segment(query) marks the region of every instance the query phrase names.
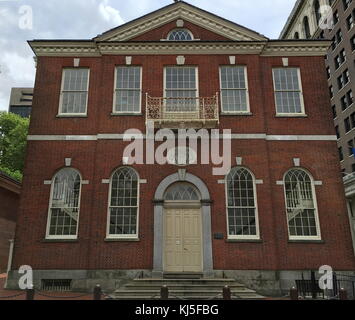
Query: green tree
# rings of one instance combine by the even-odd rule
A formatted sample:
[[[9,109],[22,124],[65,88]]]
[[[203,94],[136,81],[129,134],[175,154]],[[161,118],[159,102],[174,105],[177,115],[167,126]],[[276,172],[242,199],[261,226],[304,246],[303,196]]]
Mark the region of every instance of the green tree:
[[[24,165],[25,152],[29,123],[29,119],[23,118],[12,113],[0,112],[0,170],[3,171],[16,179],[22,178],[22,174]]]

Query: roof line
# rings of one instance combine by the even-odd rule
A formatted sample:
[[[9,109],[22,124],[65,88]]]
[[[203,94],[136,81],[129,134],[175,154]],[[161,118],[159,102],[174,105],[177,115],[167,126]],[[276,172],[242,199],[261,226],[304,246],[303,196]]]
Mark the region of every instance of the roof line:
[[[289,28],[291,24],[295,18],[296,13],[300,10],[301,6],[304,4],[304,0],[297,0],[287,20],[285,25],[282,30],[279,36],[280,39],[282,39],[285,35]]]
[[[173,3],[148,13],[144,15],[134,19],[128,22],[113,28],[103,33],[98,35],[91,40],[95,40],[108,34],[115,30],[123,27],[145,18],[158,12],[167,8],[179,5],[181,3],[182,3],[191,7],[199,10],[210,15],[213,15],[218,18],[226,22],[233,24],[238,27],[242,28],[263,38],[268,39],[266,36],[251,29],[244,26],[240,25],[235,22],[222,17],[216,14],[203,9],[193,5],[184,1],[180,1]]]
[[[21,186],[21,182],[13,178],[4,172],[2,171],[0,171],[0,177],[10,181],[20,186]]]

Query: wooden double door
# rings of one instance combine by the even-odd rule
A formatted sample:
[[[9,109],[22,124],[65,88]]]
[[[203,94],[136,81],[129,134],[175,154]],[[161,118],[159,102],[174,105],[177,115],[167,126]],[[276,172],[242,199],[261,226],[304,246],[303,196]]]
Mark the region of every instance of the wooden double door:
[[[164,272],[202,272],[203,268],[202,263],[203,259],[202,252],[202,240],[201,209],[191,208],[193,209],[185,208],[181,209],[173,208],[166,208],[164,215]]]

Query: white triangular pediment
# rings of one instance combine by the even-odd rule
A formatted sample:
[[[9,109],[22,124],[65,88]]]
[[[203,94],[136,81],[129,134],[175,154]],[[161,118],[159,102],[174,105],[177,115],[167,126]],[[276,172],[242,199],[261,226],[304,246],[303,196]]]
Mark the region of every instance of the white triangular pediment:
[[[124,41],[128,41],[142,34],[176,20],[181,19],[223,36],[233,41],[262,41],[267,40],[267,38],[253,31],[198,8],[184,2],[177,2],[173,4],[156,11],[123,25],[106,32],[93,39],[96,41],[106,41],[111,42]]]

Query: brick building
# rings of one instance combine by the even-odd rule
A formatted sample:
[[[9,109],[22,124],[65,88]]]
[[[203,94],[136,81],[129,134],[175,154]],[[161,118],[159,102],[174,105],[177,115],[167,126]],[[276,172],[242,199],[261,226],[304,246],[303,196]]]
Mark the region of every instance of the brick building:
[[[21,184],[0,171],[0,273],[6,272],[8,261],[10,243],[9,241],[14,239],[18,206],[20,197]]]
[[[326,41],[288,41],[270,40],[262,35],[181,1],[102,34],[91,40],[30,40],[38,62],[22,195],[9,287],[17,286],[18,268],[25,264],[33,267],[36,287],[45,279],[70,279],[74,289],[90,288],[99,281],[106,289],[113,289],[122,278],[133,278],[142,270],[146,277],[162,277],[170,273],[200,274],[205,277],[220,277],[224,273],[264,293],[275,294],[288,289],[303,272],[328,264],[337,270],[350,271],[355,269],[355,265],[334,131],[329,103],[329,92],[324,67],[324,56],[330,43]],[[212,164],[201,164],[201,151],[182,148],[169,150],[170,164],[127,164],[131,160],[124,157],[124,149],[131,143],[124,140],[124,131],[135,128],[137,142],[148,143],[150,135],[143,135],[152,122],[156,131],[162,128],[182,128],[230,130],[232,169],[224,175],[213,175]],[[148,159],[154,149],[149,145],[145,149]]]

